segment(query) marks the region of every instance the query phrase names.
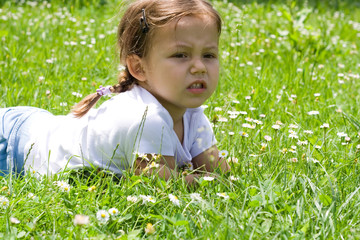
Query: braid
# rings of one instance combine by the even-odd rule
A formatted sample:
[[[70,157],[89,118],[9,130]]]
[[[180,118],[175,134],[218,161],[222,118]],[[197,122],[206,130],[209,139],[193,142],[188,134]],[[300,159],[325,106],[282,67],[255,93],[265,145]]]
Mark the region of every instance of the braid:
[[[80,118],[86,114],[96,103],[101,97],[102,96],[97,93],[93,93],[87,96],[74,106],[73,105],[72,112],[76,118]],[[130,73],[127,67],[126,66],[125,71],[124,71],[120,73],[119,77],[118,84],[113,85],[109,90],[113,93],[118,93],[125,92],[131,89],[134,84],[136,84],[136,80]]]

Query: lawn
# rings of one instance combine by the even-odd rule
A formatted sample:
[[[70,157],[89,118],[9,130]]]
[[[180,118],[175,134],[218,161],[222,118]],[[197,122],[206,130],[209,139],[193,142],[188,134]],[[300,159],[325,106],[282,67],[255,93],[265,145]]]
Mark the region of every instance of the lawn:
[[[204,104],[206,114],[213,124],[219,148],[232,166],[231,173],[214,175],[214,178],[200,178],[196,188],[188,188],[181,177],[167,182],[155,177],[137,176],[128,172],[121,180],[104,171],[65,171],[55,175],[37,177],[36,173],[30,172],[23,178],[0,177],[0,238],[9,239],[293,239],[360,239],[360,178],[359,174],[360,140],[360,6],[358,1],[249,1],[225,1],[213,1],[214,6],[222,15],[224,22],[220,44],[221,69],[219,86],[214,95]],[[99,85],[114,84],[120,69],[116,46],[116,30],[124,5],[120,0],[96,1],[79,0],[40,2],[13,1],[0,1],[0,107],[27,105],[46,109],[55,114],[67,114],[73,105],[86,95],[94,92]]]

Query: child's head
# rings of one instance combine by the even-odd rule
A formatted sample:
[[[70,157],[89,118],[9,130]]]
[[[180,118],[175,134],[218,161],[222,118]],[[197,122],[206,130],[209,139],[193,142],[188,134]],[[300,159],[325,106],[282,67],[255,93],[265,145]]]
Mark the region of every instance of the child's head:
[[[157,29],[166,25],[173,21],[177,21],[183,17],[187,16],[202,17],[204,16],[212,18],[217,26],[219,34],[221,30],[221,19],[217,11],[205,0],[139,0],[132,3],[124,14],[118,28],[118,43],[120,50],[120,60],[122,64],[126,65],[126,59],[129,55],[134,54],[140,57],[145,57],[149,48],[152,39]]]
[[[111,92],[116,93],[124,92],[131,88],[135,84],[144,85],[144,81],[138,74],[134,74],[134,64],[129,64],[129,59],[134,59],[134,56],[143,63],[143,59],[149,58],[149,53],[159,41],[158,36],[166,29],[175,33],[177,26],[179,29],[191,19],[195,19],[195,23],[202,19],[204,27],[200,27],[199,31],[211,31],[210,37],[212,42],[216,41],[216,52],[218,39],[221,31],[221,19],[217,11],[205,0],[136,0],[129,5],[122,18],[118,30],[118,44],[120,51],[120,61],[125,67],[125,71],[120,74],[119,83],[110,88]],[[83,116],[96,102],[102,96],[99,94],[91,94],[74,107],[73,112],[77,117]],[[207,53],[201,53],[202,58],[206,59],[215,58]],[[216,85],[218,76],[216,76],[216,83],[209,87],[211,91],[210,96]],[[203,35],[196,34],[199,39],[203,38]],[[213,68],[218,72],[218,65]],[[217,52],[213,54],[217,60]],[[211,25],[210,29],[207,25]],[[210,97],[208,93],[206,97]],[[199,103],[204,100],[200,100]]]

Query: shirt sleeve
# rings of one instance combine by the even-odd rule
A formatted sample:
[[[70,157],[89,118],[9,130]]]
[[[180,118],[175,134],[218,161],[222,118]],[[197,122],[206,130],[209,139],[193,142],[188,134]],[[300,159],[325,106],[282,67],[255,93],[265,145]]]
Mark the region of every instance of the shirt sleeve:
[[[135,159],[136,153],[143,154],[160,154],[166,156],[174,156],[176,148],[176,144],[173,137],[174,132],[172,130],[172,121],[171,117],[161,111],[155,113],[145,114],[141,122],[135,123],[129,128],[127,136],[127,147],[125,148],[127,152],[126,154],[128,160],[132,159],[132,164]]]
[[[192,117],[190,126],[194,126],[190,128],[193,133],[193,142],[191,146],[190,153],[193,159],[195,157],[216,144],[217,142],[214,135],[212,127],[209,120],[208,119],[205,115],[201,109],[194,117]]]

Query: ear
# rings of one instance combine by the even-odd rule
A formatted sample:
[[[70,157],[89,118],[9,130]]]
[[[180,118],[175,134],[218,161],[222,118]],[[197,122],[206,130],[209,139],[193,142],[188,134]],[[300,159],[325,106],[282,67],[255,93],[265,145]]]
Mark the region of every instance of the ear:
[[[143,65],[142,59],[138,56],[134,54],[132,54],[126,58],[126,63],[129,71],[131,75],[140,81],[146,81],[146,78],[144,70]]]

